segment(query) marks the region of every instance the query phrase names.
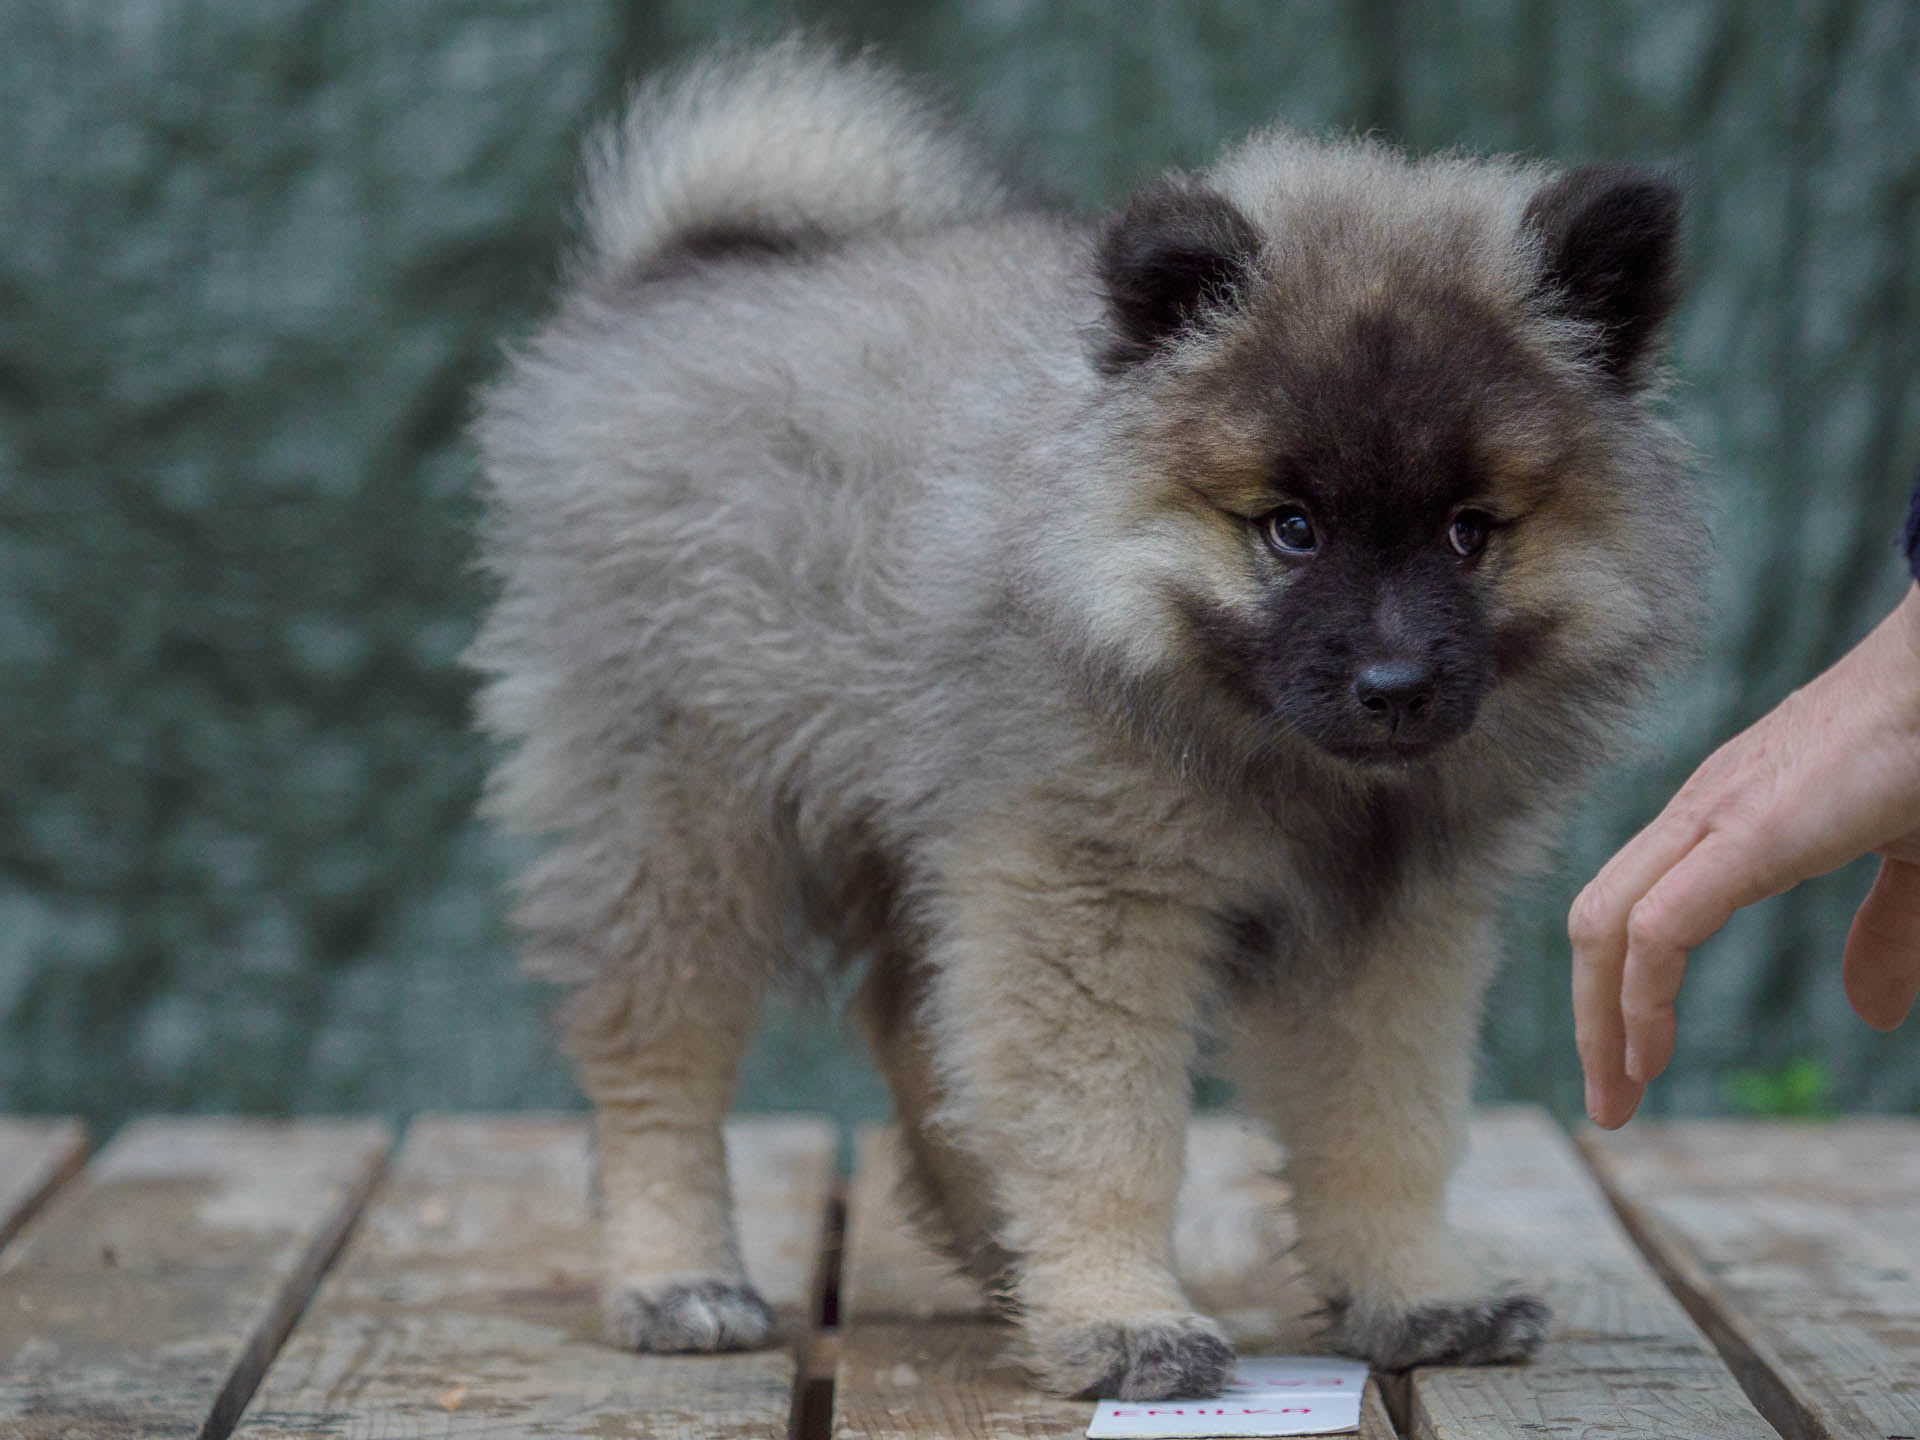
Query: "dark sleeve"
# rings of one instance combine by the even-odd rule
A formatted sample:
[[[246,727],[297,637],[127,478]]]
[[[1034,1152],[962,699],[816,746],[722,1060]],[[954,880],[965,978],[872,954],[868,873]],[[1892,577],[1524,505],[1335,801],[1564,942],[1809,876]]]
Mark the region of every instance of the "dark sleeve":
[[[1912,572],[1917,582],[1920,582],[1920,478],[1917,478],[1914,493],[1910,503],[1905,530],[1904,545]]]

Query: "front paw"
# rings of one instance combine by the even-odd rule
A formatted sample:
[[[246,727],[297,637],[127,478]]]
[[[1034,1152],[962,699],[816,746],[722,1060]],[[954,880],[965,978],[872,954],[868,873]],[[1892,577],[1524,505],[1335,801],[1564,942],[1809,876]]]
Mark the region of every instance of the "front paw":
[[[1216,1323],[1200,1315],[1169,1313],[1114,1322],[1096,1322],[1040,1332],[1032,1336],[1033,1366],[1038,1383],[1049,1391],[1070,1396],[1144,1401],[1217,1395],[1231,1376],[1235,1361],[1234,1348]]]
[[[652,1283],[629,1281],[608,1285],[605,1303],[610,1339],[625,1348],[650,1354],[700,1353],[763,1348],[773,1338],[774,1318],[764,1299],[746,1282],[721,1275],[675,1276]]]
[[[1382,1370],[1402,1370],[1420,1365],[1464,1365],[1509,1363],[1529,1359],[1545,1340],[1552,1312],[1537,1298],[1521,1294],[1504,1293],[1463,1300],[1426,1300],[1405,1308],[1334,1301],[1329,1306],[1333,1318],[1325,1337],[1331,1349],[1359,1357]]]

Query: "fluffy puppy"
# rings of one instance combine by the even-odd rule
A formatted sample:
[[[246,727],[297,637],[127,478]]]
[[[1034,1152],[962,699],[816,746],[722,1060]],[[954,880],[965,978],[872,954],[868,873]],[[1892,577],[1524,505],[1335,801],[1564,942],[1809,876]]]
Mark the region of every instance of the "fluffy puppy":
[[[771,1323],[738,1258],[720,1132],[761,989],[815,935],[872,966],[859,1007],[915,1151],[918,1182],[956,1254],[1012,1303],[1038,1383],[1061,1393],[1150,1398],[1214,1390],[1233,1361],[1221,1329],[1192,1309],[1167,1261],[1196,1037],[1216,1026],[1242,1099],[1286,1143],[1304,1267],[1330,1305],[1330,1344],[1384,1366],[1521,1359],[1542,1341],[1546,1308],[1471,1269],[1443,1223],[1443,1186],[1459,1152],[1498,905],[1690,629],[1701,546],[1680,443],[1652,411],[1657,333],[1673,302],[1678,196],[1661,178],[1259,134],[1200,175],[1151,179],[1120,212],[1093,221],[1021,207],[885,70],[793,43],[706,63],[642,96],[590,158],[584,244],[555,313],[486,396],[478,429],[489,493],[484,550],[501,592],[475,648],[484,727],[507,744],[490,793],[494,814],[549,843],[523,879],[517,913],[535,970],[570,986],[565,1031],[594,1108],[611,1328],[642,1351],[714,1350],[766,1343]]]

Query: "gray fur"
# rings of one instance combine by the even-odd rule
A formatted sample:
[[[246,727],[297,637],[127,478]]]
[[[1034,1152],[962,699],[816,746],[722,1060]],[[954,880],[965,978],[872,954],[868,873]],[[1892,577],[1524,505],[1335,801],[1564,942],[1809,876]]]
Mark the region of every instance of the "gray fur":
[[[755,52],[707,56],[665,83],[658,80],[637,90],[620,124],[605,129],[589,149],[583,215],[589,244],[581,258],[591,274],[617,282],[693,235],[716,232],[795,236],[826,242],[875,229],[921,231],[978,218],[1005,205],[1001,184],[892,72],[863,57],[832,61],[796,37]]]
[[[1123,231],[1008,207],[987,173],[883,70],[788,43],[648,90],[590,166],[589,241],[556,312],[486,396],[478,428],[488,486],[484,552],[500,595],[475,646],[482,724],[505,745],[488,794],[492,815],[548,845],[521,881],[517,915],[532,970],[568,986],[567,1037],[600,1120],[609,1295],[648,1294],[669,1275],[745,1294],[717,1137],[759,989],[815,934],[904,977],[869,1026],[955,1243],[1011,1283],[1041,1384],[1074,1392],[1111,1374],[1136,1399],[1213,1374],[1217,1332],[1190,1311],[1164,1255],[1197,1034],[1223,1030],[1242,1095],[1288,1144],[1308,1275],[1376,1318],[1346,1343],[1384,1361],[1423,1326],[1483,1359],[1539,1330],[1457,1256],[1439,1214],[1470,1091],[1472,1042],[1502,891],[1541,863],[1555,823],[1692,629],[1700,544],[1680,443],[1655,415],[1649,365],[1601,376],[1594,326],[1555,301],[1529,203],[1557,172],[1508,160],[1408,159],[1378,144],[1257,136],[1158,206],[1198,193],[1245,246],[1160,309],[1136,295],[1116,344]],[[1263,485],[1259,446],[1357,404],[1352,386],[1313,369],[1370,315],[1430,377],[1363,420],[1401,450],[1425,441],[1418,406],[1450,385],[1535,498],[1464,584],[1496,645],[1457,739],[1381,763],[1346,763],[1246,696],[1287,651],[1255,640],[1279,604],[1315,605],[1313,570],[1282,570],[1210,486]],[[1094,1346],[1127,1359],[1088,1374],[1087,1335],[1156,1336],[1167,1325],[1203,1344]],[[613,1331],[639,1349],[680,1332],[668,1322],[618,1301]],[[1458,1340],[1457,1296],[1495,1308],[1479,1339]]]
[[[773,1339],[775,1319],[765,1301],[752,1288],[718,1281],[672,1283],[649,1292],[624,1289],[611,1298],[610,1326],[616,1338],[628,1348],[653,1353],[706,1353],[763,1348]]]
[[[1402,1370],[1421,1365],[1497,1364],[1524,1360],[1533,1355],[1546,1338],[1552,1314],[1546,1305],[1535,1298],[1518,1294],[1486,1297],[1454,1304],[1425,1303],[1410,1311],[1366,1313],[1337,1303],[1331,1307],[1333,1317],[1325,1339],[1332,1348],[1368,1357],[1379,1369]]]
[[[1059,1387],[1086,1398],[1142,1401],[1175,1398],[1201,1398],[1216,1395],[1232,1376],[1236,1352],[1216,1323],[1203,1317],[1186,1316],[1134,1326],[1093,1324],[1049,1340],[1049,1353],[1041,1359],[1037,1368],[1058,1378]]]

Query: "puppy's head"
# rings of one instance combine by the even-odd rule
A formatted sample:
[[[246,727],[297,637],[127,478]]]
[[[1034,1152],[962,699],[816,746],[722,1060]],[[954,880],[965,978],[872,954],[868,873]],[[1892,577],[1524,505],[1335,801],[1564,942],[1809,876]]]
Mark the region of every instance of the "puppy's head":
[[[1414,164],[1375,146],[1330,147],[1267,139],[1230,158],[1206,181],[1158,180],[1107,226],[1098,257],[1107,313],[1099,351],[1111,423],[1126,436],[1125,491],[1097,527],[1108,547],[1095,570],[1130,596],[1104,613],[1138,630],[1116,641],[1138,661],[1193,674],[1247,728],[1300,736],[1326,754],[1360,766],[1416,760],[1494,722],[1512,742],[1562,738],[1615,717],[1684,631],[1697,545],[1678,443],[1648,409],[1657,334],[1674,301],[1679,195],[1668,181],[1627,169],[1568,172],[1450,159]]]

